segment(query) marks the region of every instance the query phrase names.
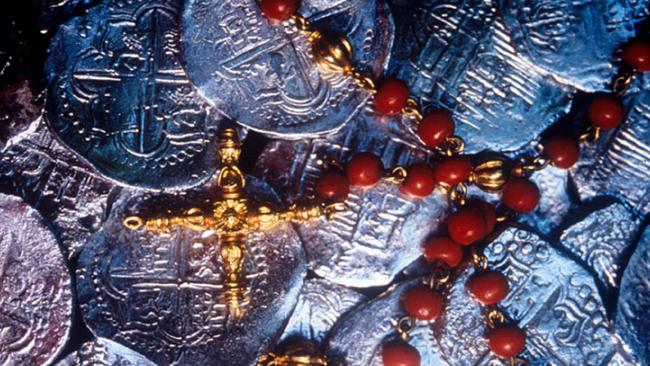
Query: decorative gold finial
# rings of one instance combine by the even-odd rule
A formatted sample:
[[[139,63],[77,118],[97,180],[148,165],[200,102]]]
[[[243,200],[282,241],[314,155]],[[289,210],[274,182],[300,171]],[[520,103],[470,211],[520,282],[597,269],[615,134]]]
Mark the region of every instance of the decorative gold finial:
[[[231,317],[238,318],[244,315],[243,305],[246,288],[243,271],[244,258],[246,254],[245,239],[250,232],[269,229],[281,222],[300,222],[310,220],[324,215],[329,216],[341,210],[341,206],[326,206],[320,205],[305,207],[291,205],[287,211],[277,212],[264,204],[253,210],[244,192],[246,182],[245,177],[238,166],[241,153],[241,144],[237,130],[230,128],[221,130],[218,139],[218,152],[220,156],[221,168],[217,176],[217,185],[220,197],[213,202],[211,212],[205,213],[200,208],[191,208],[182,215],[147,219],[136,216],[126,217],[122,224],[130,230],[143,229],[147,231],[160,233],[167,232],[176,226],[198,231],[213,230],[220,238],[220,252],[225,274],[223,301],[227,304]]]
[[[256,366],[328,366],[327,357],[323,355],[321,351],[312,343],[307,341],[303,341],[290,345],[283,353],[271,353],[261,356]]]

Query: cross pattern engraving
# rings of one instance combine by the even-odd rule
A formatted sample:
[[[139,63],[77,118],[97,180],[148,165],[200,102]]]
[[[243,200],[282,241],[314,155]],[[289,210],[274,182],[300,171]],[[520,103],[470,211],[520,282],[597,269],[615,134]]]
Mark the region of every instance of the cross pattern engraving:
[[[191,208],[182,215],[145,219],[138,216],[127,217],[124,221],[124,225],[131,230],[143,229],[153,232],[167,232],[174,227],[180,227],[198,231],[213,231],[220,239],[220,253],[225,273],[223,286],[225,303],[231,316],[238,318],[244,315],[242,304],[246,287],[243,265],[245,253],[245,241],[250,233],[260,230],[267,230],[282,222],[301,222],[325,215],[328,217],[344,208],[340,205],[322,205],[300,206],[293,204],[285,211],[276,211],[266,205],[253,206],[244,195],[246,180],[238,165],[241,149],[241,144],[237,132],[231,128],[225,128],[219,135],[218,147],[222,167],[216,179],[220,197],[212,203],[212,212],[204,213],[200,208]]]

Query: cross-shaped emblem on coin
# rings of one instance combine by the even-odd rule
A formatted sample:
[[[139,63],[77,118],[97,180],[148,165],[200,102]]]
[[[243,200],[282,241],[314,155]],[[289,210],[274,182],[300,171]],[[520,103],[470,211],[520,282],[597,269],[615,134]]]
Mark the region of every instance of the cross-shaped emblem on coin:
[[[167,232],[174,227],[181,227],[199,231],[213,230],[219,237],[221,245],[220,252],[225,271],[224,298],[231,316],[238,318],[243,315],[242,303],[246,287],[243,271],[245,251],[245,240],[249,233],[259,230],[267,230],[282,222],[302,222],[324,215],[328,217],[345,208],[341,205],[327,205],[323,204],[301,207],[295,204],[290,205],[286,211],[275,211],[267,205],[252,206],[244,195],[245,178],[238,166],[241,149],[241,143],[237,132],[231,128],[225,128],[219,135],[218,147],[221,163],[221,169],[217,177],[217,185],[220,197],[212,203],[212,212],[204,213],[200,208],[191,208],[182,215],[146,219],[138,216],[127,217],[123,222],[126,227],[132,230],[143,229],[153,232]]]

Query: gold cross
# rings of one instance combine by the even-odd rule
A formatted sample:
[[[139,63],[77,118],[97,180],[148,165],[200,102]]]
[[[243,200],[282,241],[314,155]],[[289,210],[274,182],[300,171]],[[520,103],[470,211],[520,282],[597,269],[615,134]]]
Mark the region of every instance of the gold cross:
[[[124,226],[132,230],[143,228],[148,231],[159,233],[167,232],[174,227],[182,227],[197,231],[213,231],[219,236],[221,244],[220,254],[225,268],[224,297],[230,314],[236,318],[243,316],[242,304],[246,287],[243,271],[243,264],[245,253],[245,241],[248,234],[258,230],[267,230],[282,222],[304,222],[324,215],[329,218],[335,213],[345,209],[345,205],[313,205],[304,207],[293,204],[285,211],[275,211],[267,205],[259,205],[256,209],[251,207],[248,199],[244,197],[245,177],[238,166],[241,150],[241,144],[237,131],[231,128],[226,128],[219,133],[218,147],[221,163],[221,169],[217,177],[217,185],[220,197],[212,203],[212,211],[206,214],[199,208],[191,208],[182,215],[165,217],[147,218],[136,216],[127,217],[123,222]]]

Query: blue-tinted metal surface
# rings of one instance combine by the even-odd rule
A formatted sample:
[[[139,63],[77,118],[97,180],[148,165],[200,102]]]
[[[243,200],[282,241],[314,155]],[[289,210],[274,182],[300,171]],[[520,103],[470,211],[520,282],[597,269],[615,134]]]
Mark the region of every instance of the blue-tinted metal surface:
[[[109,0],[87,11],[86,15],[74,18],[60,28],[50,47],[45,73],[49,83],[46,117],[53,130],[66,145],[86,159],[102,173],[125,184],[150,188],[179,188],[193,186],[208,178],[216,168],[215,132],[222,119],[197,94],[182,68],[179,26],[182,0],[130,1]]]
[[[298,33],[294,22],[272,23],[262,15],[258,2],[251,0],[187,0],[183,23],[186,66],[191,79],[197,86],[202,95],[227,116],[250,128],[282,138],[297,138],[335,130],[347,122],[362,109],[368,94],[359,90],[350,77],[324,71],[314,62],[310,45],[305,34]],[[365,71],[378,75],[387,61],[393,37],[392,19],[383,0],[308,0],[302,2],[300,11],[318,27],[328,28],[346,35],[356,55],[355,60]]]
[[[96,366],[155,366],[155,364],[140,354],[118,343],[103,338],[99,338],[94,340],[84,343],[79,350],[66,357],[65,359],[56,364],[56,366],[85,366],[89,365]]]

